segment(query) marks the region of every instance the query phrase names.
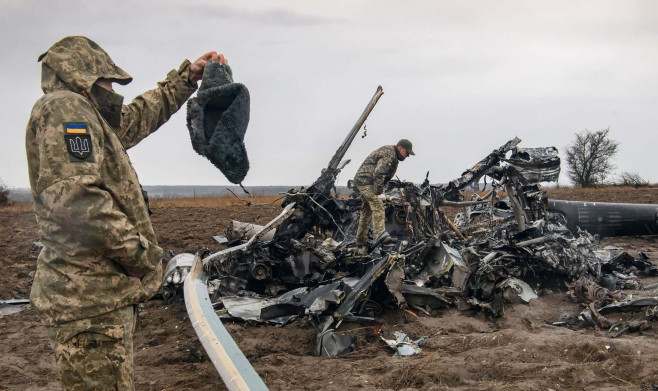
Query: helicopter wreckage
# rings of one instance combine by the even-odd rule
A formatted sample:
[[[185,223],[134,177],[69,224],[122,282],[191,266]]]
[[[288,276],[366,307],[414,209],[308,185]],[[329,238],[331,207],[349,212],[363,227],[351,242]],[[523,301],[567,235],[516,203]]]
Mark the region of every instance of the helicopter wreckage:
[[[539,183],[556,181],[561,168],[557,148],[521,148],[517,137],[499,147],[447,185],[432,185],[427,177],[421,185],[392,179],[382,196],[385,208],[386,232],[369,242],[368,255],[356,255],[355,238],[361,204],[357,189],[347,198],[336,195],[335,180],[344,165],[340,161],[382,93],[381,86],[320,177],[308,187],[286,193],[281,214],[264,226],[232,221],[224,238],[219,238],[228,248],[213,254],[179,254],[170,260],[164,273],[163,296],[167,299],[184,296],[190,318],[204,346],[225,381],[233,372],[250,366],[219,321],[220,317],[283,325],[305,316],[318,326],[313,354],[332,358],[356,349],[356,337],[336,333],[342,321],[377,325],[377,315],[386,308],[398,307],[430,317],[449,307],[480,311],[493,318],[503,316],[506,303],[527,303],[545,290],[568,290],[571,296],[587,306],[579,317],[559,325],[575,328],[587,326],[607,327],[615,334],[645,330],[658,315],[658,298],[649,296],[626,299],[623,289],[643,289],[637,275],[658,275],[658,270],[642,253],[636,258],[626,252],[600,248],[594,235],[657,234],[658,205],[599,204],[549,200]],[[604,315],[622,311],[644,312],[643,318],[631,324],[613,325]],[[445,208],[463,208],[451,222],[444,212]],[[254,371],[240,380],[262,386]],[[485,190],[476,189],[484,180]]]

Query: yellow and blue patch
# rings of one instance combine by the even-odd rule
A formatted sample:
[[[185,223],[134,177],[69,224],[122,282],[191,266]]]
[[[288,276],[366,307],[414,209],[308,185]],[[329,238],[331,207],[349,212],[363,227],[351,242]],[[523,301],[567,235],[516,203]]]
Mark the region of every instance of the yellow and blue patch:
[[[91,162],[95,161],[93,155],[93,149],[91,136],[88,130],[88,123],[69,122],[63,123],[65,132],[64,137],[67,150],[69,154],[69,160],[72,162]]]
[[[67,134],[87,134],[87,124],[85,123],[65,123],[65,129]]]

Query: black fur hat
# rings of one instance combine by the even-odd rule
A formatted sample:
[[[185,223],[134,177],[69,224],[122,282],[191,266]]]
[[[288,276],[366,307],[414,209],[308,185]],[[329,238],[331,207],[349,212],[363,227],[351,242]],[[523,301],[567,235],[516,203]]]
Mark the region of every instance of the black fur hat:
[[[243,141],[249,121],[250,101],[248,89],[242,84],[233,82],[231,67],[227,65],[220,65],[219,62],[208,61],[205,67],[201,84],[196,97],[189,100],[187,106],[187,126],[190,133],[192,145],[195,151],[209,160],[223,173],[230,182],[237,184],[244,179],[249,169],[249,163],[245,146]]]

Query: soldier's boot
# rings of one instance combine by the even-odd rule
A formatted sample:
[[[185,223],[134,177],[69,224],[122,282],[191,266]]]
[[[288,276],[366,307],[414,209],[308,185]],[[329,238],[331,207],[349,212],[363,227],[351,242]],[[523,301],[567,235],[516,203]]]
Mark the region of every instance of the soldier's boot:
[[[380,245],[385,244],[391,243],[393,240],[390,236],[390,235],[387,231],[383,231],[371,244],[371,248],[374,248]]]

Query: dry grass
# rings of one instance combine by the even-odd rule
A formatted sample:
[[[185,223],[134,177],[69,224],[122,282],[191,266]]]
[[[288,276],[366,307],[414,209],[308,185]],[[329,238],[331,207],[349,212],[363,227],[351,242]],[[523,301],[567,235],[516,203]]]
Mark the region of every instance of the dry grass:
[[[15,202],[8,206],[0,206],[0,211],[11,212],[20,212],[31,211],[33,210],[33,206],[32,202]]]
[[[556,199],[579,199],[591,201],[622,202],[658,203],[658,187],[654,186],[639,188],[628,186],[607,187],[586,189],[573,188],[547,189],[549,198]],[[265,204],[277,204],[281,199],[281,195],[272,195],[268,196],[246,197],[239,199],[235,197],[175,198],[155,198],[150,200],[150,207],[217,207],[244,206],[248,200],[252,205]],[[9,206],[0,207],[0,211],[23,212],[32,210],[32,202],[17,202]],[[464,192],[464,199],[469,200],[473,192]],[[506,194],[500,190],[499,195],[504,198]],[[482,196],[488,192],[477,192]],[[341,195],[341,198],[347,198],[349,195]],[[627,199],[630,195],[634,199]],[[452,208],[445,208],[447,212]],[[463,208],[453,208],[461,210]]]
[[[240,199],[233,197],[218,197],[196,198],[181,198],[151,199],[149,202],[151,207],[218,207],[241,206],[245,206],[247,201],[253,205],[278,203],[283,198],[279,195],[273,195],[269,196],[247,197]],[[0,211],[9,212],[19,212],[32,211],[33,207],[31,202],[18,202],[8,206],[4,206],[0,207]]]
[[[273,195],[269,196],[247,197],[239,199],[232,196],[228,197],[187,198],[164,198],[152,199],[149,201],[150,207],[218,207],[241,206],[245,206],[247,200],[251,205],[268,204],[276,204],[282,200],[282,196],[278,195]],[[33,210],[32,202],[16,202],[9,206],[1,206],[0,211],[13,212],[24,212]]]
[[[247,197],[239,199],[235,197],[218,197],[196,198],[185,198],[151,199],[149,202],[151,207],[218,207],[241,206],[245,206],[247,201],[253,205],[264,204],[270,204],[279,202],[283,198],[279,195],[273,195],[269,196]]]

